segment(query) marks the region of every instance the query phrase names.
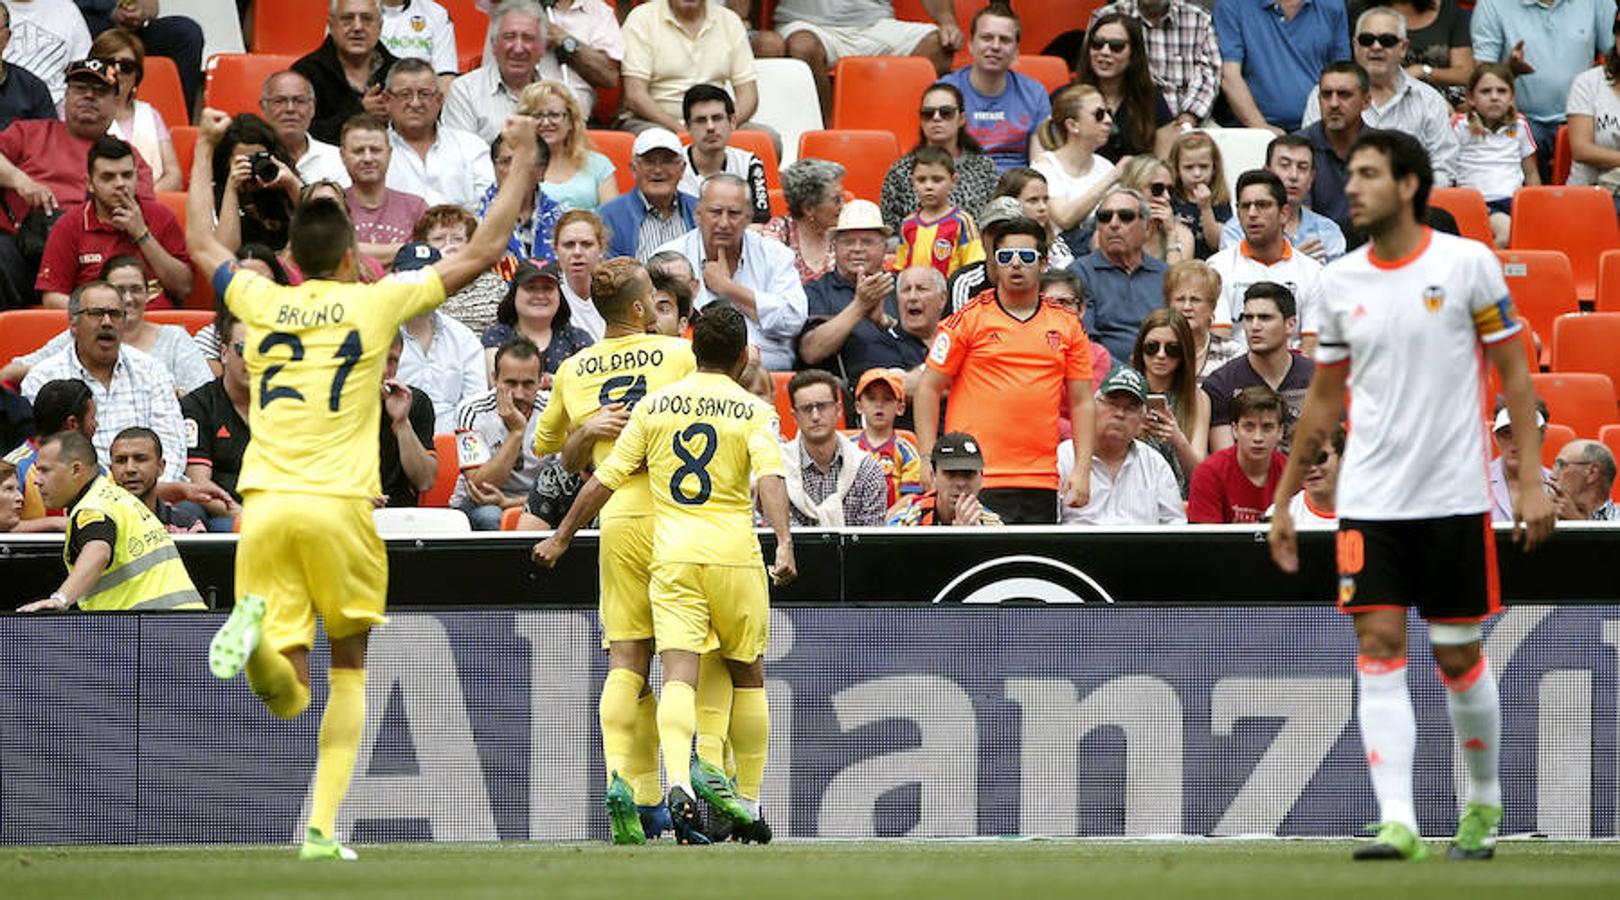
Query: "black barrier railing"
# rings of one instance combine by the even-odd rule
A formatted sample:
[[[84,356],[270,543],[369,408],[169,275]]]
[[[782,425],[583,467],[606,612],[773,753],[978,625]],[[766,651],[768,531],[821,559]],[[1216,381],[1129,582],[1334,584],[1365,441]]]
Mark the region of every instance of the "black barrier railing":
[[[1262,531],[1239,526],[1111,530],[1020,528],[994,529],[856,529],[795,532],[799,578],[793,585],[772,589],[773,602],[789,604],[1058,603],[1295,605],[1333,602],[1337,587],[1331,531],[1301,533],[1301,574],[1285,575],[1271,566]],[[538,535],[513,533],[387,540],[390,565],[389,604],[400,607],[591,606],[597,594],[597,536],[592,532],[580,535],[557,570],[541,570],[529,563],[528,550]],[[1581,524],[1562,525],[1552,541],[1532,554],[1522,553],[1505,528],[1496,532],[1503,596],[1507,603],[1612,603],[1620,601],[1620,528]],[[0,606],[9,609],[53,591],[63,578],[60,538],[10,535],[0,541]],[[233,597],[235,536],[176,536],[182,556],[201,593],[216,608],[228,607]],[[764,532],[765,558],[770,559],[773,540]]]

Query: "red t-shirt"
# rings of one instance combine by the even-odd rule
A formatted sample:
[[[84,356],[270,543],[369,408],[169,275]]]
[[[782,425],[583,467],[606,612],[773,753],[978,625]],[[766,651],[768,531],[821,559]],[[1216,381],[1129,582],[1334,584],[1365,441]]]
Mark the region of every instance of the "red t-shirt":
[[[133,239],[115,226],[104,222],[97,216],[93,201],[65,208],[63,216],[52,229],[46,244],[35,286],[41,292],[69,293],[76,287],[98,278],[106,261],[118,255],[127,254],[142,259],[148,278],[148,296],[156,300],[173,300],[162,295],[162,288]],[[138,200],[141,215],[156,241],[180,262],[189,266],[184,236],[176,218],[167,208],[152,200]]]
[[[75,138],[64,122],[57,120],[16,120],[0,133],[0,154],[32,179],[51,190],[59,204],[64,207],[86,201],[88,180],[87,167],[89,150],[93,140]],[[10,215],[0,213],[0,233],[16,234],[16,227],[29,213],[29,207],[15,191],[6,190],[0,198]],[[151,168],[136,150],[137,196],[144,200],[154,198]]]
[[[1209,456],[1194,471],[1190,485],[1187,515],[1189,522],[1199,524],[1258,523],[1269,506],[1286,463],[1286,457],[1279,452],[1273,451],[1270,468],[1263,486],[1256,486],[1240,468],[1237,458],[1237,447],[1233,446]]]

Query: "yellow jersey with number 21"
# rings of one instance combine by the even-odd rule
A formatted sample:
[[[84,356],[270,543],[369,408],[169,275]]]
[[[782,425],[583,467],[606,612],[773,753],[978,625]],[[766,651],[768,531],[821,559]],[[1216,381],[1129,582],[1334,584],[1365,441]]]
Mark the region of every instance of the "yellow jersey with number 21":
[[[781,476],[783,469],[776,412],[724,374],[700,371],[662,390],[649,394],[638,404],[607,460],[597,467],[596,478],[615,491],[645,462],[655,510],[653,563],[694,563],[725,566],[761,566],[764,561],[753,529],[751,477]]]
[[[431,267],[391,276],[372,284],[345,283],[316,279],[294,286],[281,286],[251,271],[239,269],[230,275],[223,266],[215,278],[216,291],[246,327],[244,354],[250,382],[249,426],[254,436],[245,453],[238,491],[265,490],[370,499],[381,494],[378,439],[381,404],[381,373],[394,336],[403,321],[439,306],[445,298],[443,283]]]

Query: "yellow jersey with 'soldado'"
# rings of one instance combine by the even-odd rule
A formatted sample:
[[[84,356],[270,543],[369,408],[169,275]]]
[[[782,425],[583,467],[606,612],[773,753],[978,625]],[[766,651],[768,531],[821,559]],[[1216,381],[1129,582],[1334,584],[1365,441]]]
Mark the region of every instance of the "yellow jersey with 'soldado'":
[[[639,403],[607,460],[597,467],[596,478],[615,491],[645,462],[656,514],[653,557],[655,563],[691,563],[726,566],[763,566],[762,556],[753,528],[750,478],[782,475],[782,454],[776,438],[778,427],[776,412],[724,374],[700,371],[662,390],[649,394]]]
[[[381,402],[380,381],[386,355],[401,323],[444,302],[444,285],[431,267],[393,275],[371,285],[314,279],[295,286],[282,286],[228,262],[213,276],[216,292],[246,327],[244,354],[250,381],[250,426],[254,436],[245,453],[237,492],[264,490],[369,499],[381,495],[378,442]]]
[[[694,372],[696,363],[688,340],[658,334],[635,334],[601,340],[569,357],[553,376],[551,399],[542,414],[534,435],[534,453],[539,456],[560,451],[572,429],[577,428],[604,406],[622,402],[632,412],[647,394],[675,383]],[[603,520],[653,515],[653,503],[647,484],[647,475],[643,470],[626,478],[600,513]],[[616,442],[612,439],[597,440],[593,448],[593,461],[598,467],[607,460]]]
[[[78,605],[83,609],[97,611],[139,609],[199,609],[206,608],[187,572],[168,530],[139,499],[103,475],[93,479],[70,505],[63,551],[64,562],[71,571],[88,542],[105,541],[113,551],[110,561]]]

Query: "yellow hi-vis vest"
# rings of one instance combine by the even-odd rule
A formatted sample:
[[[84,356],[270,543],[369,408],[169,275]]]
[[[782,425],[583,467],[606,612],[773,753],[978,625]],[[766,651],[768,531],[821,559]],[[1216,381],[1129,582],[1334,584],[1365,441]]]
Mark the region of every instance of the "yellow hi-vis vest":
[[[105,476],[98,476],[68,513],[68,524],[63,561],[70,569],[73,540],[76,530],[109,520],[116,530],[111,561],[78,605],[87,610],[206,609],[164,524],[137,498]]]

